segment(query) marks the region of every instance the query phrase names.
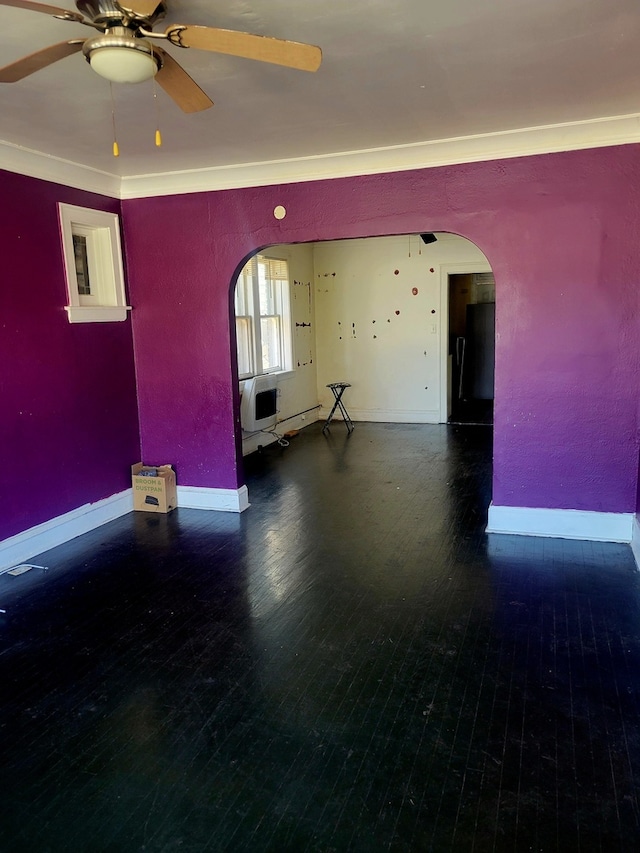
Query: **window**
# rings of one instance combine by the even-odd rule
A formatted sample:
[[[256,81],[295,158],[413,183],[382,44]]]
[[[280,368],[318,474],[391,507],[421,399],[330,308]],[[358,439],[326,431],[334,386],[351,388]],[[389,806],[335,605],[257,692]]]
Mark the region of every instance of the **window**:
[[[70,323],[87,322],[124,321],[130,308],[125,304],[124,277],[120,240],[118,215],[59,203],[59,214],[69,303],[66,307]]]
[[[236,329],[239,377],[243,379],[253,376],[291,369],[292,363],[291,325],[290,320],[288,266],[285,260],[256,255],[246,264],[238,278],[235,297]]]

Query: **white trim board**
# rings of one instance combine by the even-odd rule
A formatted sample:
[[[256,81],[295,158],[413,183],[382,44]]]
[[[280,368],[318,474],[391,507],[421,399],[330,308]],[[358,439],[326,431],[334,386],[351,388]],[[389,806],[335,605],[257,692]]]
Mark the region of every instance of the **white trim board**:
[[[123,176],[120,197],[124,199],[238,188],[263,186],[386,173],[458,164],[635,143],[640,141],[639,113],[630,115],[600,118],[595,120],[571,122],[412,143],[381,148],[339,152],[277,161],[249,163],[163,173]]]
[[[242,451],[243,457],[248,455],[257,451],[262,447],[266,447],[271,445],[278,441],[279,437],[284,437],[286,432],[294,430],[300,431],[320,419],[318,413],[319,407],[311,411],[290,417],[276,423],[273,432],[260,432],[243,434],[242,443]]]
[[[60,545],[133,511],[133,493],[131,488],[95,503],[85,505],[41,524],[35,526],[0,542],[0,569],[8,568]]]
[[[640,141],[640,112],[627,115],[486,133],[460,137],[424,141],[381,148],[339,152],[281,160],[206,167],[168,172],[120,176],[0,140],[0,159],[5,170],[43,179],[121,199],[128,199],[249,187],[267,186],[353,176],[378,174],[441,166],[636,143]]]
[[[238,490],[188,486],[177,486],[178,508],[186,508],[239,513],[249,508],[248,491],[247,486],[242,486]]]
[[[395,423],[438,424],[440,415],[438,410],[425,410],[421,411],[409,410],[382,410],[352,409],[346,401],[345,406],[350,417],[353,422]],[[323,407],[320,411],[318,419],[325,421],[331,409]],[[331,422],[341,423],[343,417],[337,409]]]
[[[60,184],[65,186],[92,192],[112,198],[119,198],[121,185],[120,176],[86,166],[24,147],[0,140],[0,156],[1,168],[7,171]]]
[[[631,543],[635,516],[631,513],[613,513],[560,509],[497,506],[492,503],[489,508],[487,533],[498,533],[610,542]]]
[[[13,566],[80,536],[133,511],[133,492],[131,488],[95,503],[85,505],[21,532],[0,542],[0,570]],[[234,490],[178,486],[178,504],[180,507],[242,513],[249,506],[247,486]]]
[[[640,569],[640,521],[636,515],[633,520],[632,533],[631,546],[637,568]]]

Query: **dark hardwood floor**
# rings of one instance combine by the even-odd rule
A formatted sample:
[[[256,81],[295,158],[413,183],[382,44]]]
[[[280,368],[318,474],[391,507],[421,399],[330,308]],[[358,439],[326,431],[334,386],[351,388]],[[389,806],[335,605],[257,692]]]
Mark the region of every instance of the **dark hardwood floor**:
[[[165,515],[134,513],[33,560],[50,568],[0,580],[0,730],[0,852],[5,853],[172,851],[515,851],[636,851],[640,849],[638,786],[640,779],[640,580],[628,546],[484,534],[491,479],[491,430],[487,427],[357,424],[352,435],[336,421],[325,438],[318,423],[294,437],[289,448],[271,447],[247,460],[251,508],[240,516],[181,509]]]

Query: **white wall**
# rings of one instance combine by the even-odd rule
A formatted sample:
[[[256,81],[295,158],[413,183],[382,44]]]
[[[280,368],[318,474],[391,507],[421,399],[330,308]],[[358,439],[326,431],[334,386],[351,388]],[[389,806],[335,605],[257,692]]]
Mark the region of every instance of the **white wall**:
[[[278,376],[279,399],[278,423],[275,430],[280,436],[288,430],[302,427],[318,418],[318,408],[305,413],[304,411],[318,405],[317,391],[316,350],[313,281],[313,246],[309,244],[273,246],[261,252],[265,256],[287,260],[289,268],[291,308],[291,319],[293,335],[293,370]],[[243,455],[252,452],[259,447],[273,442],[275,438],[265,433],[243,435]]]
[[[470,271],[468,265],[480,271],[489,269],[486,258],[475,245],[455,235],[439,234],[437,242],[426,246],[417,235],[315,243],[314,250],[318,395],[323,404],[322,415],[326,416],[334,400],[326,384],[344,380],[353,386],[345,391],[344,402],[352,419],[389,422],[438,422],[446,419],[446,394],[443,389],[446,379],[447,311],[447,273],[457,271]]]

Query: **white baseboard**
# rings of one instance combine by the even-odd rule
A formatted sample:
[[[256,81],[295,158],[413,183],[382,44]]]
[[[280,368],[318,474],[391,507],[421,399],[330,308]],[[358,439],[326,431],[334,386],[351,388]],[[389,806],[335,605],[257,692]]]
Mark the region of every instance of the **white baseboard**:
[[[634,513],[612,513],[563,509],[556,509],[498,506],[491,504],[489,510],[487,532],[559,538],[631,543],[635,518]]]
[[[261,447],[266,447],[274,443],[278,440],[278,436],[284,436],[285,433],[291,430],[300,430],[316,422],[320,418],[316,410],[304,414],[289,418],[285,421],[278,422],[274,428],[276,435],[267,432],[243,433],[242,448],[243,457],[256,451]]]
[[[347,405],[347,411],[353,422],[411,423],[440,424],[440,414],[438,410],[426,410],[422,411],[408,410],[381,410],[353,409]],[[325,421],[331,409],[322,408],[319,414],[319,419]],[[334,415],[335,421],[340,421],[343,417],[337,411]]]
[[[64,543],[133,511],[133,497],[132,488],[92,504],[88,504],[21,532],[0,542],[0,570],[16,565]],[[241,513],[249,506],[247,486],[232,490],[178,486],[178,505],[183,507]]]
[[[131,488],[95,503],[85,505],[20,533],[0,542],[0,570],[15,565],[66,542],[133,511],[133,494]]]
[[[633,522],[631,545],[637,568],[640,569],[640,521],[636,515]]]
[[[249,507],[248,493],[247,486],[242,486],[238,490],[187,486],[177,486],[178,507],[228,512],[242,512]]]
[[[316,422],[320,417],[319,413],[320,409],[318,408],[309,412],[291,417],[284,421],[278,422],[276,426],[276,432],[280,435],[292,430],[300,430],[305,428]]]

